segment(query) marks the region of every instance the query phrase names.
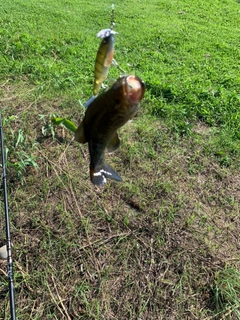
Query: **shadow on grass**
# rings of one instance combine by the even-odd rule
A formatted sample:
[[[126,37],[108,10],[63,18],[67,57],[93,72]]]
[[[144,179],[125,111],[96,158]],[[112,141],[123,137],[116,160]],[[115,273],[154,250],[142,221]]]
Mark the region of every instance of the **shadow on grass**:
[[[157,98],[163,98],[165,99],[167,103],[169,103],[175,100],[176,97],[171,88],[167,87],[165,87],[155,84],[150,83],[146,83],[146,85],[148,92],[152,95]]]
[[[36,143],[37,141],[40,145],[41,144],[48,140],[48,139],[52,139],[52,136],[50,135],[46,136],[41,136],[36,139]],[[65,139],[61,136],[55,136],[54,139],[60,144],[62,144],[66,142],[68,140],[66,139]]]

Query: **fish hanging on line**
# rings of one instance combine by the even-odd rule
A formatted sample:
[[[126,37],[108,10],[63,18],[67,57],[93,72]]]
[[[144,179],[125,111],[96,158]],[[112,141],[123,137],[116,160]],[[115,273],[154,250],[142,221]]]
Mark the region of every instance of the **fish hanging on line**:
[[[114,36],[117,32],[114,31],[110,29],[102,29],[97,35],[97,37],[102,38],[102,40],[96,55],[94,73],[94,82],[93,95],[96,96],[99,92],[101,86],[103,82],[107,77],[110,66],[111,66],[114,54]]]
[[[110,152],[117,150],[120,146],[120,142],[117,131],[121,127],[129,120],[133,118],[137,110],[138,106],[144,95],[145,91],[145,84],[139,77],[132,75],[126,75],[121,77],[113,84],[111,88],[99,95],[91,102],[86,110],[84,118],[75,133],[75,140],[80,143],[84,143],[88,142],[90,157],[90,177],[93,184],[99,186],[105,183],[107,178],[122,182],[122,178],[104,161],[104,152],[106,148]]]
[[[101,86],[103,82],[107,77],[108,73],[108,71],[112,63],[114,54],[114,34],[117,34],[117,32],[113,31],[114,25],[115,27],[114,16],[114,4],[112,4],[111,19],[110,28],[108,29],[103,29],[97,33],[97,37],[103,39],[98,49],[95,61],[94,78],[94,82],[93,95],[96,96],[99,92]],[[94,98],[93,97],[87,102],[86,107],[89,105]]]
[[[114,53],[114,34],[118,33],[116,32],[115,32],[111,29],[103,29],[96,35],[100,38],[104,38],[103,39],[98,50],[95,62],[94,77],[94,82],[93,95],[85,104],[85,108],[87,108],[97,96],[102,85],[104,80],[107,78],[108,72],[111,65],[112,64],[117,68],[124,74],[126,74],[126,72],[121,68],[117,62],[113,57]]]

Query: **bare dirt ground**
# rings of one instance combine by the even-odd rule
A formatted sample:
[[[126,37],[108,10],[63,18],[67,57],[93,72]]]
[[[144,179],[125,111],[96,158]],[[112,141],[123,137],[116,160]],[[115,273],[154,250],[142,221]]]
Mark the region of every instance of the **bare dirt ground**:
[[[148,122],[146,128],[139,125],[138,118],[121,130],[122,147],[116,154],[106,155],[106,159],[124,179],[124,183],[108,182],[103,188],[97,188],[90,184],[88,171],[89,159],[87,145],[81,146],[73,141],[72,135],[62,128],[55,128],[56,138],[42,136],[42,124],[37,115],[51,112],[45,104],[24,105],[18,96],[18,104],[5,100],[1,103],[9,106],[5,116],[13,113],[19,116],[5,130],[5,138],[8,147],[19,128],[24,128],[26,151],[37,161],[38,169],[26,165],[21,182],[17,176],[16,167],[8,165],[8,184],[15,279],[17,312],[19,319],[136,319],[140,320],[151,319],[237,319],[236,315],[230,308],[221,312],[219,302],[215,300],[217,274],[228,267],[239,271],[239,227],[240,174],[236,167],[221,167],[215,158],[204,154],[204,140],[212,134],[210,129],[199,123],[192,137],[174,139],[160,120]],[[6,262],[0,260],[0,319],[9,319],[9,306],[6,273]],[[7,159],[13,164],[20,160],[14,151]],[[11,129],[16,133],[12,140]],[[1,217],[1,226],[5,223]],[[222,297],[223,304],[227,297]]]

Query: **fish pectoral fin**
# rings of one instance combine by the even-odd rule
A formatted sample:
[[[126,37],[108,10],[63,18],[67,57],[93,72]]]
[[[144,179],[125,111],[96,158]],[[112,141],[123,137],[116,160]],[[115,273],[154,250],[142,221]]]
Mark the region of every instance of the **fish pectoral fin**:
[[[86,139],[85,135],[84,130],[83,122],[81,122],[81,123],[77,129],[75,133],[75,141],[80,142],[78,143],[83,143],[83,144],[87,142]]]
[[[122,179],[109,165],[105,163],[102,163],[97,166],[98,167],[92,168],[90,168],[90,174],[91,180],[93,184],[99,186],[104,184],[105,182],[106,184],[106,178],[107,178],[118,181],[122,181]]]
[[[107,146],[107,149],[109,153],[111,153],[115,151],[119,148],[121,143],[120,142],[120,138],[119,140],[118,134],[119,133],[115,132],[112,137]]]

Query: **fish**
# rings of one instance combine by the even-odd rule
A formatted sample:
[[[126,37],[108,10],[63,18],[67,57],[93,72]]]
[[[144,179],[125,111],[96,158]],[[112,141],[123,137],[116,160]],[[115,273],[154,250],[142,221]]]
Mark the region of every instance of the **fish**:
[[[118,181],[122,181],[122,178],[105,162],[104,157],[105,150],[111,153],[117,150],[120,146],[120,141],[117,130],[134,117],[137,111],[140,102],[143,98],[145,91],[145,83],[138,77],[134,75],[125,75],[118,78],[118,80],[106,91],[98,95],[90,104],[86,110],[84,117],[77,129],[75,133],[75,141],[82,143],[88,143],[88,147],[90,155],[90,178],[92,183],[97,186],[103,185],[106,181],[107,178]]]
[[[110,29],[102,29],[97,35],[97,37],[102,38],[103,38],[100,45],[96,55],[94,73],[94,77],[93,96],[95,97],[99,92],[101,86],[103,82],[107,77],[110,66],[111,66],[114,54],[114,36],[117,32],[114,31]]]

